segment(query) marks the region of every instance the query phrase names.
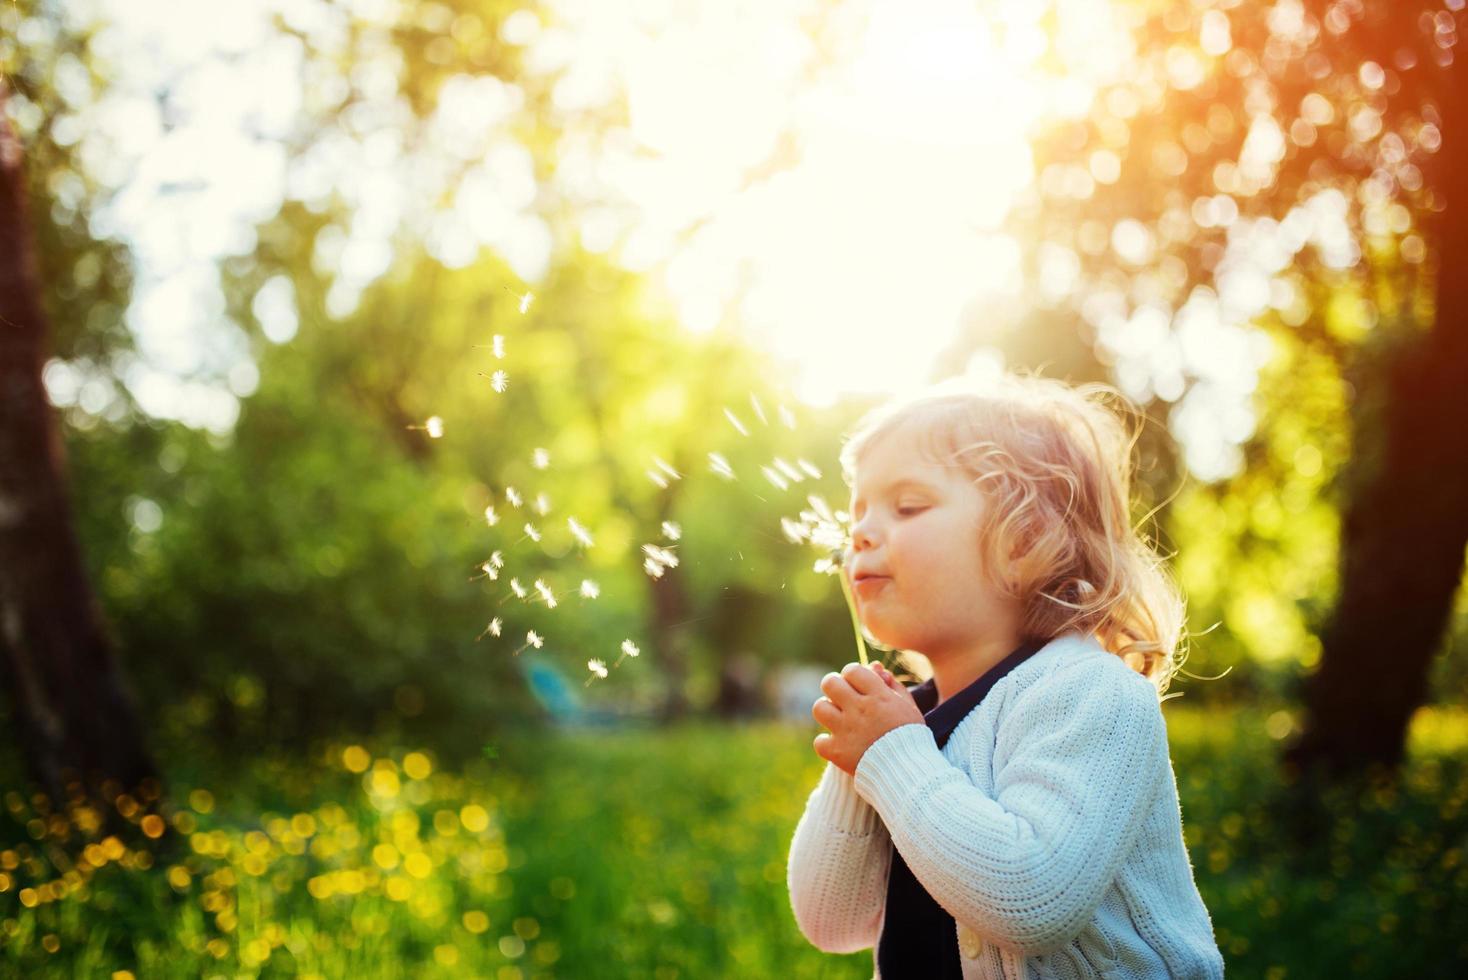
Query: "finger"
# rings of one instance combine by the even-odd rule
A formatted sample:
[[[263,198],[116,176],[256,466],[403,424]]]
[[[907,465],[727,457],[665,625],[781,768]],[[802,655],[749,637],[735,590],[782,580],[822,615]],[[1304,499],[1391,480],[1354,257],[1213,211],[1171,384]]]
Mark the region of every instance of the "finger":
[[[827,751],[827,747],[834,737],[831,734],[822,732],[813,739],[813,749],[821,758],[831,761],[831,758]]]
[[[856,663],[849,663],[843,668],[841,675],[857,693],[870,695],[879,692],[886,685],[869,667]]]
[[[816,722],[827,728],[831,728],[841,714],[841,709],[834,704],[830,699],[823,697],[815,702],[812,708],[812,716]]]
[[[820,687],[824,694],[834,702],[838,707],[842,707],[856,699],[857,693],[841,674],[832,672],[825,675],[820,683]]]

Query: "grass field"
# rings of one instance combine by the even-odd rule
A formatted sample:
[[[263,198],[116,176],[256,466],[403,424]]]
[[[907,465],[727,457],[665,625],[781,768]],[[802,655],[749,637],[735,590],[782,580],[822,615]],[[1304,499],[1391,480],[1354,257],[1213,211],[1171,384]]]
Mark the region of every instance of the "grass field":
[[[126,798],[120,807],[139,830],[137,847],[88,829],[87,814],[41,815],[19,791],[7,790],[0,816],[0,974],[21,976],[250,977],[258,976],[571,978],[870,977],[871,953],[830,956],[807,945],[788,910],[784,862],[791,832],[823,763],[809,749],[813,728],[761,724],[743,727],[700,725],[666,731],[586,732],[507,740],[463,771],[443,771],[424,753],[392,747],[330,745],[309,758],[263,759],[212,773],[170,766],[175,807],[153,808]],[[1412,760],[1398,786],[1373,793],[1329,834],[1283,835],[1272,754],[1285,719],[1278,713],[1204,711],[1170,703],[1167,713],[1188,845],[1232,977],[1460,976],[1468,965],[1468,784],[1465,772],[1468,720],[1460,713],[1423,713],[1414,728]],[[89,840],[77,864],[65,856]],[[176,842],[172,854],[149,837]]]

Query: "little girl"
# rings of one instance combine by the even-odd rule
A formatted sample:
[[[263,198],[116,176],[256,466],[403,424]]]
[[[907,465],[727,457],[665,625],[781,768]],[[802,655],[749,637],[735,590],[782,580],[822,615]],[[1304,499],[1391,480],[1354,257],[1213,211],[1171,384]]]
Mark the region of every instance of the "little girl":
[[[794,832],[786,875],[795,918],[804,935],[821,950],[846,953],[873,946],[878,978],[1222,978],[1224,964],[1188,861],[1160,699],[1174,671],[1185,609],[1176,589],[1129,521],[1130,448],[1121,420],[1097,396],[1112,389],[1005,373],[993,381],[939,387],[869,414],[842,450],[842,465],[851,488],[851,537],[843,565],[865,631],[885,646],[925,654],[933,677],[909,691],[882,667],[853,664],[824,678],[812,714],[823,727],[814,750],[829,762]]]

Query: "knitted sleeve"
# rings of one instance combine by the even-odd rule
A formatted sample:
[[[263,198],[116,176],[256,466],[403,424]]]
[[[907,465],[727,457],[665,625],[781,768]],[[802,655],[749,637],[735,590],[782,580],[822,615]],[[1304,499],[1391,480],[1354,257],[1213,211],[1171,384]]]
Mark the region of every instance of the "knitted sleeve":
[[[826,952],[845,953],[872,947],[878,940],[891,858],[891,840],[873,808],[856,794],[853,777],[829,762],[795,829],[787,862],[787,883],[794,916],[801,931],[812,944]]]
[[[953,917],[992,942],[1028,956],[1049,953],[1073,940],[1084,929],[1140,832],[1147,812],[1170,772],[1165,727],[1155,686],[1123,665],[1093,658],[1065,666],[1022,691],[1000,725],[994,748],[995,788],[992,800],[941,754],[927,725],[912,723],[887,732],[864,753],[854,776],[858,793],[873,804],[914,876]]]

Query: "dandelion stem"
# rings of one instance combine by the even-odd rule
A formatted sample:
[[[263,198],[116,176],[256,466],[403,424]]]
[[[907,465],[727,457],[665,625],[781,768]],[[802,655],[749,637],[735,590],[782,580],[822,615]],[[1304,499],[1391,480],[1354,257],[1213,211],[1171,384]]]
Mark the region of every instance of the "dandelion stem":
[[[860,623],[856,611],[852,593],[844,573],[837,572],[841,583],[843,592],[852,623],[859,660],[862,665],[868,665],[868,660],[866,646],[862,637]]]

